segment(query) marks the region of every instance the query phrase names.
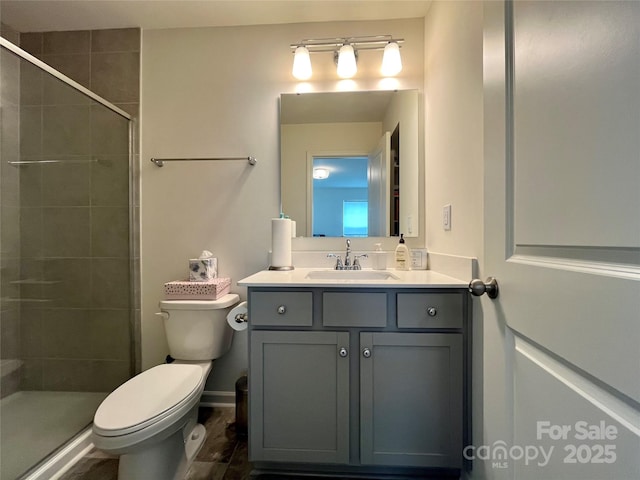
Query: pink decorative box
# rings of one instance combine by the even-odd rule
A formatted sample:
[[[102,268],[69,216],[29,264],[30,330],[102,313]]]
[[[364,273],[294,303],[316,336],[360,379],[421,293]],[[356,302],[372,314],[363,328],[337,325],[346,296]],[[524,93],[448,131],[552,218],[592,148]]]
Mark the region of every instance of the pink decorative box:
[[[219,277],[205,282],[177,281],[168,282],[164,284],[166,298],[172,300],[216,300],[229,293],[231,282],[230,278]]]

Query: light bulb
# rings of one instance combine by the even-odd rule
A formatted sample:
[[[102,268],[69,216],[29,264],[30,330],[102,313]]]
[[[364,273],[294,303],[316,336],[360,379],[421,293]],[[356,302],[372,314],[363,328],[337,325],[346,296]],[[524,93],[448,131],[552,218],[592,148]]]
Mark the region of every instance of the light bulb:
[[[394,76],[398,74],[402,69],[402,63],[398,44],[394,42],[390,42],[385,46],[384,50],[381,71],[382,76]]]
[[[306,80],[310,78],[312,74],[312,70],[311,65],[309,52],[307,48],[303,46],[300,46],[295,49],[293,68],[292,73],[294,77],[300,80]]]
[[[337,73],[339,77],[344,78],[351,78],[356,74],[357,70],[355,51],[351,45],[343,45],[340,49],[338,58]]]

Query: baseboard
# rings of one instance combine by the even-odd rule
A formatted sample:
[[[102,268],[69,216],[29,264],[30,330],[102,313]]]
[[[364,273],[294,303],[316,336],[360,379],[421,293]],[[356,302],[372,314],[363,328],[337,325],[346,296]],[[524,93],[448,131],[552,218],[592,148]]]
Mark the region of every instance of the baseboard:
[[[221,391],[207,391],[205,390],[201,398],[200,402],[200,406],[213,407],[235,407],[236,400],[235,399],[235,392]]]
[[[27,474],[22,480],[56,480],[69,470],[93,448],[93,444],[91,441],[91,427],[89,427],[79,434],[73,439],[32,471]]]

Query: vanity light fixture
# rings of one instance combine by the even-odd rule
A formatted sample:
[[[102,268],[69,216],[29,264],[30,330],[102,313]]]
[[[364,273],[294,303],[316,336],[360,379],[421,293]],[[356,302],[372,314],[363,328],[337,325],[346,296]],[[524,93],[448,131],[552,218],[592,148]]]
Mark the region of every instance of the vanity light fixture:
[[[314,39],[305,39],[298,43],[290,45],[294,55],[294,63],[292,72],[295,78],[302,80],[307,80],[311,77],[312,71],[310,57],[311,53],[331,52],[334,56],[334,60],[337,65],[337,74],[342,78],[352,78],[357,72],[358,51],[365,50],[384,50],[381,72],[383,76],[396,76],[402,69],[402,63],[400,53],[400,45],[405,39],[394,38],[390,35],[375,35],[373,36],[345,37]]]
[[[339,51],[337,61],[337,73],[340,78],[351,78],[357,73],[356,54],[354,49],[351,45],[347,44],[342,46]]]
[[[330,174],[329,169],[321,167],[317,167],[313,169],[313,178],[316,179],[320,180],[328,178]]]
[[[383,76],[388,77],[397,75],[402,69],[402,63],[399,49],[399,45],[395,42],[389,42],[384,49],[382,64],[381,68],[381,72]]]
[[[295,50],[294,56],[293,73],[294,77],[300,80],[306,80],[310,78],[312,74],[312,69],[310,59],[309,52],[307,48],[303,46],[298,46]]]

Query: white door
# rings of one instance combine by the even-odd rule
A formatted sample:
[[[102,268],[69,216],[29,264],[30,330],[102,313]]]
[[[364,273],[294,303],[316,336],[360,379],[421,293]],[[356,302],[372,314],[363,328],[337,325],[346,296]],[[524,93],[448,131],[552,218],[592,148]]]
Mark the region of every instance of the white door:
[[[368,231],[369,236],[378,236],[383,237],[389,235],[390,212],[389,173],[390,167],[390,132],[385,132],[376,147],[369,155],[368,184]]]
[[[488,478],[632,480],[640,476],[640,2],[486,2],[484,11],[485,171],[485,272],[499,280],[500,295],[495,299],[481,298],[484,328],[497,332],[484,346],[484,451],[475,450],[476,458],[483,457]]]

